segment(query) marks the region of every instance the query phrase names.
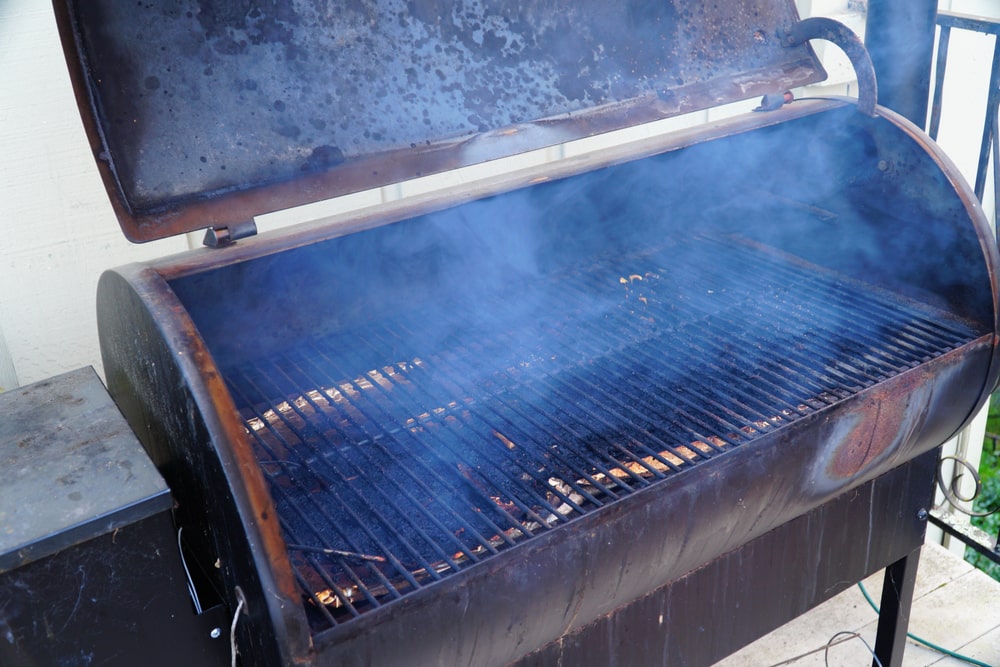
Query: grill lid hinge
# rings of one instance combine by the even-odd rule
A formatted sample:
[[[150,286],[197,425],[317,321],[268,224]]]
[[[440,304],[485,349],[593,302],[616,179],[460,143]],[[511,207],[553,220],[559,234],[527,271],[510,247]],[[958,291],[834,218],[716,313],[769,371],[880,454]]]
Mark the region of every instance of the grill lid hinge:
[[[222,248],[233,244],[236,240],[249,237],[257,234],[257,228],[254,220],[235,224],[235,225],[212,227],[207,229],[203,241],[203,245],[214,248]]]
[[[794,101],[794,94],[790,91],[785,91],[782,93],[764,95],[759,106],[752,110],[758,112],[773,111],[778,109],[785,105]]]

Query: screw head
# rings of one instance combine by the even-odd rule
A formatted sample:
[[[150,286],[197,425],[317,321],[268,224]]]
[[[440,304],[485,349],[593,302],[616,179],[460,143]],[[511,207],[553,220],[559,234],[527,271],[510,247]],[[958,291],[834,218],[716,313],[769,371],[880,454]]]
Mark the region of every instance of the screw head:
[[[924,508],[920,508],[917,513],[917,518],[921,521],[926,521],[929,515],[928,511]]]

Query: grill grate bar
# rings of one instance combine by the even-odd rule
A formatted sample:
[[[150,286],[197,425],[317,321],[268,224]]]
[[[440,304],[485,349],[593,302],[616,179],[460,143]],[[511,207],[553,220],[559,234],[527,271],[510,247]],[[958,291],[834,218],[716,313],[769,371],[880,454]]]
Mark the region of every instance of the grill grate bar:
[[[535,450],[545,451],[546,445],[540,438],[550,442],[558,442],[560,438],[555,431],[557,427],[540,420],[517,405],[517,398],[504,398],[506,391],[492,395],[481,387],[473,387],[461,377],[474,377],[476,371],[466,363],[467,357],[446,357],[444,367],[454,369],[455,372],[443,376],[436,374],[432,377],[425,377],[426,369],[422,363],[415,366],[410,376],[416,385],[430,393],[434,391],[434,387],[449,385],[456,388],[462,396],[479,390],[484,396],[474,403],[477,409],[470,412],[477,422],[500,433],[498,424],[502,424],[503,431],[512,434],[510,441],[530,443]],[[581,467],[555,449],[546,451],[546,456],[574,474],[575,478],[583,479],[601,495],[613,499],[618,497],[611,488],[603,485],[585,468]],[[596,508],[605,504],[580,485],[570,483],[571,488]],[[528,465],[542,465],[543,459],[529,459]],[[416,341],[417,336],[401,326],[400,333],[409,334]],[[383,333],[398,339],[400,334],[383,331]],[[496,422],[486,416],[493,416],[500,421]],[[540,415],[541,420],[547,419],[546,415]]]
[[[345,476],[330,466],[320,467],[300,458],[299,465],[305,468],[315,480],[329,489],[331,494],[337,497],[338,503],[346,503],[345,508],[357,530],[361,531],[376,548],[377,553],[385,553],[387,558],[412,587],[417,587],[417,582],[411,573],[413,568],[404,566],[395,554],[402,552],[407,554],[417,562],[421,568],[429,570],[429,563],[422,558],[421,553],[406,537],[394,533],[391,528],[397,523],[386,516],[384,510],[367,503],[362,495],[356,492],[354,485],[348,484]],[[295,425],[287,415],[282,415],[282,420],[287,430],[297,438],[298,442],[308,445],[310,437]],[[361,554],[367,554],[370,550],[361,544],[352,542],[350,551]],[[279,435],[287,450],[292,447],[298,448],[285,435]],[[391,535],[403,548],[392,547],[390,541],[382,538],[383,534]],[[370,526],[374,523],[384,525],[389,531],[377,532]],[[296,412],[300,418],[307,419],[297,408],[295,401],[289,401],[292,410]],[[373,521],[366,521],[355,511],[357,506]],[[327,509],[323,504],[317,506],[325,515]],[[428,544],[436,546],[436,542],[424,536]],[[350,500],[339,492],[341,488],[350,496]],[[406,516],[399,508],[390,506],[401,515]],[[246,378],[247,382],[253,384],[252,380]],[[263,390],[258,384],[257,389]]]
[[[582,344],[587,345],[595,357],[604,361],[629,360],[634,368],[622,373],[626,382],[634,383],[635,368],[648,368],[662,382],[676,383],[676,377],[689,374],[686,368],[678,364],[675,359],[690,359],[692,350],[699,357],[707,359],[732,357],[734,351],[716,342],[712,336],[706,337],[704,327],[696,327],[696,332],[683,327],[665,334],[647,338],[633,334],[631,324],[623,312],[610,316],[611,327],[621,333],[621,339],[611,346],[602,348],[594,346],[600,336],[593,325],[585,325],[590,335],[581,338]],[[709,418],[721,419],[720,413],[738,415],[729,406],[734,405],[744,407],[763,416],[776,405],[783,405],[786,410],[802,411],[803,407],[796,399],[781,391],[781,382],[806,395],[823,391],[823,385],[800,378],[798,374],[787,372],[782,375],[769,372],[766,367],[756,366],[755,372],[772,377],[772,381],[759,383],[750,391],[741,391],[736,387],[720,401],[711,397],[711,391],[693,392],[697,399],[696,406],[710,406]],[[704,390],[709,387],[695,377],[686,378],[689,386]],[[653,342],[665,354],[655,357],[648,352]],[[771,358],[774,365],[785,371],[791,370],[775,358]],[[692,403],[682,393],[670,398]],[[669,369],[666,375],[656,370],[661,365]],[[742,342],[747,343],[749,337],[741,336]],[[735,322],[731,331],[738,331]],[[582,299],[586,294],[579,292]]]
[[[424,518],[444,536],[450,535],[450,529],[439,520],[437,514],[428,510],[409,490],[410,485],[422,486],[419,480],[409,475],[405,484],[390,475],[374,474],[378,469],[377,463],[365,449],[360,452],[364,460],[361,464],[346,456],[342,448],[325,448],[313,447],[317,460],[326,463],[325,469],[337,474],[341,483],[351,478],[365,478],[371,487],[384,483],[393,489],[393,493],[386,494],[386,500],[398,516],[405,516],[409,513],[392,500],[394,494],[405,500],[414,511],[421,512]],[[328,413],[317,403],[317,398],[307,392],[302,395],[316,417],[311,419],[295,406],[295,402],[290,402],[304,422],[303,432],[295,431],[303,442],[322,442],[321,428],[337,428]],[[418,525],[415,530],[421,539],[435,550],[438,557],[452,569],[458,569],[453,557],[422,529]],[[293,372],[301,379],[308,380],[299,366],[289,358],[280,372],[289,383],[296,384]],[[468,558],[476,560],[475,554],[461,541],[454,539],[450,544]],[[426,562],[422,564],[434,578],[439,578],[431,564]],[[479,535],[481,546],[489,542]],[[423,486],[429,496],[434,496],[430,490]],[[330,458],[334,456],[340,465],[335,464]],[[461,520],[460,516],[452,513],[455,518]],[[469,530],[475,530],[469,525],[465,525]]]
[[[507,376],[498,370],[495,378],[504,380],[497,389],[491,389],[487,386],[468,385],[470,390],[493,399],[494,411],[504,414],[504,419],[509,422],[521,422],[550,441],[567,445],[578,445],[587,441],[586,436],[562,421],[554,419],[548,411],[523,401],[523,397],[511,390],[517,388]],[[591,458],[585,459],[582,467],[574,455],[568,458],[566,454],[573,454],[569,449],[561,453],[550,449],[553,458],[569,466],[570,470],[580,472],[582,477],[601,494],[613,499],[618,497],[613,489],[585,470],[588,464],[604,477],[611,477],[611,470],[619,463],[611,459],[611,468],[604,462]],[[478,353],[468,349],[458,342],[448,341],[448,347],[442,358],[435,365],[443,368],[454,369],[460,374],[472,377],[482,375],[482,370],[475,367],[472,362],[490,351],[479,348]],[[400,323],[395,324],[400,327],[400,333],[414,341],[421,341],[420,334]],[[436,383],[447,379],[451,373],[442,375],[436,373],[432,382]],[[561,433],[569,429],[570,439]]]
[[[511,453],[508,460],[516,467],[516,475],[520,478],[530,477],[542,485],[548,482],[538,472],[543,466],[541,460],[525,457],[523,448],[518,448],[512,439],[504,435],[503,431],[519,433],[517,440],[531,439],[531,435],[519,431],[515,425],[498,410],[484,402],[476,402],[476,409],[464,411],[459,417],[483,428],[504,445],[504,450]],[[468,396],[474,388],[461,386],[445,377],[440,377],[435,381],[427,381],[421,365],[414,365],[407,374],[408,383],[412,385],[412,389],[407,388],[418,396],[428,398],[436,405],[445,404],[454,395]],[[495,443],[485,440],[480,436],[479,443],[486,445],[481,451],[493,455],[494,465],[503,466],[503,460],[494,455],[498,450]],[[387,340],[387,332],[373,328],[372,335],[363,342],[375,348],[372,341],[383,343]],[[583,511],[572,498],[556,488],[552,488],[552,493],[559,497],[561,503],[568,503],[575,511]],[[555,513],[558,509],[529,488],[528,493],[547,511]],[[574,487],[575,491],[597,507],[602,503],[581,487]],[[581,477],[589,473],[581,468],[578,472]],[[467,403],[473,403],[471,397]]]
[[[698,442],[719,446],[719,439],[732,446],[745,438],[739,434],[747,429],[760,430],[762,420],[772,427],[777,425],[771,418],[752,420],[747,414],[767,414],[762,408],[751,408],[747,403],[756,401],[749,397],[737,397],[733,391],[725,404],[712,394],[711,388],[695,378],[689,378],[684,387],[677,387],[676,380],[684,370],[671,361],[672,353],[660,359],[651,358],[640,351],[634,349],[631,354],[623,353],[617,361],[613,355],[606,355],[596,364],[610,377],[629,386],[632,390],[626,398],[635,406],[647,407],[651,403],[655,404],[647,414],[663,414],[675,410],[678,420],[676,426]],[[653,384],[670,387],[673,382],[669,403],[660,394],[643,391]],[[647,417],[638,412],[637,416]]]
[[[797,366],[800,372],[780,375],[774,384],[755,387],[751,396],[789,383],[789,376],[794,380],[815,374],[816,362],[795,352],[794,347],[773,345],[780,333],[760,311],[747,308],[739,310],[740,319],[718,313],[698,304],[691,304],[687,301],[676,301],[669,304],[670,311],[665,313],[652,307],[649,311],[651,315],[662,316],[667,323],[678,320],[686,323],[670,333],[683,340],[684,350],[693,344],[700,354],[710,356],[718,354],[725,358],[736,354],[745,355],[748,349],[755,350],[754,354],[766,356],[769,349],[780,349],[786,353],[785,361]],[[841,398],[860,389],[862,385],[836,368],[832,368],[819,378],[825,391],[842,387]],[[726,341],[735,340],[747,345],[726,349],[718,344],[718,340]],[[622,325],[620,330],[627,332],[635,328],[621,316],[617,319]],[[578,285],[574,285],[580,299],[586,299],[589,293]],[[689,290],[695,289],[693,285],[687,284],[679,286],[670,286],[670,290]],[[772,363],[780,369],[783,365],[781,361],[772,358]],[[747,327],[747,320],[753,318],[755,327]],[[796,401],[786,398],[785,403],[794,406]],[[632,336],[631,342],[647,343]],[[705,321],[710,317],[716,326],[711,326]],[[650,270],[646,277],[659,275]],[[711,347],[714,351],[707,350],[702,343]],[[763,294],[766,286],[758,286]],[[658,343],[668,340],[664,335]],[[680,358],[689,356],[685,351]],[[832,379],[829,374],[836,376],[838,380]]]
[[[403,383],[395,381],[392,385],[393,396],[384,396],[392,405],[401,409],[402,416],[396,415],[393,419],[398,423],[402,420],[408,419],[407,415],[431,415],[436,409],[435,404],[426,404],[426,397],[415,394]],[[433,437],[434,443],[451,451],[457,459],[462,454],[456,450],[456,445],[490,449],[495,444],[485,440],[479,432],[470,430],[461,434],[462,442],[454,442],[445,438]],[[541,525],[546,525],[547,521],[540,516],[527,504],[516,498],[512,500],[524,514]],[[506,478],[509,482],[517,484],[505,468],[490,461],[490,469],[500,478]],[[548,502],[526,487],[525,491],[533,501],[543,506],[547,506]],[[474,474],[472,469],[459,463],[459,469],[466,478]],[[388,390],[379,383],[374,384],[382,394]],[[513,525],[519,525],[520,520],[507,515]],[[452,413],[448,418],[458,418]],[[395,379],[394,372],[389,379]],[[349,361],[351,356],[347,355]]]
[[[763,267],[778,281],[796,281],[797,285],[815,298],[816,306],[823,307],[831,294],[835,297],[831,301],[848,307],[852,318],[858,316],[871,325],[883,324],[894,328],[898,335],[899,352],[904,359],[912,359],[915,354],[922,355],[919,361],[925,361],[966,342],[964,327],[947,325],[932,318],[929,312],[923,317],[914,318],[908,317],[917,304],[908,304],[909,312],[895,307],[890,300],[872,298],[870,286],[862,285],[839,276],[835,276],[814,269],[804,272],[770,252],[750,255],[751,249],[728,245],[728,249],[743,253],[747,264],[756,264]],[[720,244],[720,239],[705,238],[706,242]],[[892,345],[888,345],[888,349],[897,349]],[[881,347],[885,341],[877,341]]]
[[[871,288],[850,283],[815,270],[805,272],[792,264],[780,261],[768,253],[751,253],[749,248],[726,245],[728,266],[734,266],[745,276],[752,270],[763,270],[776,287],[792,285],[809,299],[810,308],[819,321],[835,324],[848,315],[851,319],[853,340],[859,340],[865,344],[836,357],[844,374],[863,382],[892,375],[955,347],[965,341],[965,328],[950,329],[924,318],[914,318],[912,306],[908,306],[909,310],[897,308],[871,296]],[[873,379],[865,369],[843,363],[843,359],[860,357],[870,362],[875,370]],[[791,317],[800,324],[809,325],[809,319],[782,303],[782,318]],[[767,320],[767,313],[759,307],[760,299],[752,301],[755,315]],[[832,339],[838,327],[826,325],[824,333]],[[924,335],[916,336],[911,331],[921,327]],[[944,337],[945,344],[934,344],[933,340]],[[870,331],[877,328],[883,333],[875,337]],[[842,308],[829,307],[833,302]],[[717,266],[708,271],[719,271]],[[718,240],[705,240],[718,244]]]
[[[562,404],[578,404],[582,401],[588,404],[588,411],[598,419],[601,411],[606,412],[614,421],[603,420],[603,425],[612,431],[631,434],[631,444],[645,450],[647,455],[659,457],[659,453],[643,444],[642,437],[652,441],[662,450],[667,450],[686,463],[691,463],[694,458],[704,455],[704,448],[701,454],[694,452],[686,447],[688,443],[672,434],[666,436],[672,444],[649,430],[638,427],[635,420],[647,421],[650,415],[639,413],[630,403],[644,403],[644,395],[641,390],[626,395],[627,401],[623,401],[603,387],[608,386],[619,388],[626,378],[609,370],[601,376],[582,369],[585,364],[602,364],[606,355],[598,349],[591,355],[569,347],[585,345],[590,342],[591,336],[580,336],[576,341],[564,341],[567,360],[560,366],[560,374],[569,376],[574,382],[557,379],[543,374],[535,381],[541,384],[551,393],[560,398]],[[683,426],[678,421],[677,426],[683,428],[707,450],[712,439],[697,429]],[[602,395],[606,402],[602,404],[594,402],[586,392],[581,392],[578,386],[586,386],[588,391]],[[514,388],[521,386],[519,380],[511,378],[508,385]],[[719,428],[700,424],[711,432],[717,432]],[[674,404],[671,408],[681,415],[686,414]],[[651,411],[651,414],[665,414],[665,410]],[[723,423],[723,429],[732,429],[731,425]],[[529,381],[523,385],[529,389],[533,383]],[[613,403],[618,409],[610,408],[608,402]],[[660,458],[660,463],[667,463],[666,459]],[[575,399],[567,393],[576,395]],[[682,451],[677,447],[685,447]]]
[[[578,452],[585,447],[590,455],[582,455],[585,465],[593,467],[610,480],[616,477],[612,471],[620,468],[621,462],[609,454],[607,450],[619,450],[616,444],[603,434],[608,422],[601,423],[600,415],[570,409],[576,404],[571,400],[550,400],[553,394],[558,395],[558,390],[551,387],[538,389],[544,373],[535,376],[536,382],[522,382],[514,372],[498,371],[497,376],[509,394],[525,396],[525,392],[535,399],[529,404],[542,407],[536,411],[554,420],[554,424],[568,433],[569,438],[561,437],[571,445],[575,445]],[[467,341],[467,350],[476,358],[488,359],[494,357],[494,350],[477,340]],[[498,343],[502,349],[514,344],[501,331],[497,331],[492,342]],[[625,472],[640,486],[649,483],[627,468]]]
[[[289,465],[294,466],[300,465],[292,461],[275,461],[273,454],[265,440],[252,430],[257,446],[269,453],[271,459],[263,465],[278,463],[285,472],[287,477],[293,479],[299,494],[294,496],[280,484],[271,484],[272,494],[275,498],[278,511],[282,518],[282,525],[288,535],[302,535],[301,529],[293,531],[288,528],[290,519],[297,519],[296,525],[304,525],[313,535],[323,535],[324,530],[315,523],[316,516],[308,510],[308,506],[299,499],[309,493],[297,475],[287,473]],[[367,585],[362,584],[354,570],[342,556],[334,559],[337,563],[339,571],[360,585],[357,590],[372,603],[376,602]],[[346,587],[342,585],[332,588],[343,607],[349,610],[352,615],[358,615],[350,599],[345,593]],[[350,537],[338,531],[338,537],[346,544],[350,544]],[[330,517],[322,517],[325,512],[324,507],[318,507],[319,518],[326,518],[329,525],[331,521]],[[312,596],[316,595],[311,586],[304,589]],[[274,475],[266,475],[273,481]],[[383,584],[388,585],[389,581],[385,579]]]
[[[289,348],[272,359],[225,372],[269,480],[314,631],[345,622],[641,488],[706,461],[971,340],[976,332],[945,316],[746,244],[700,238],[548,277],[536,297],[530,288],[516,292],[523,300],[491,294],[488,308],[466,316],[479,295],[441,294],[435,305]]]
[[[435,421],[428,419],[418,419],[423,411],[406,410],[397,397],[388,397],[385,404],[375,399],[371,392],[381,393],[385,389],[380,382],[374,382],[368,390],[369,399],[366,404],[377,408],[380,412],[374,419],[380,423],[392,425],[394,432],[413,435],[415,430],[422,430],[422,438],[413,437],[412,442],[438,461],[438,465],[448,468],[452,467],[454,461],[449,457],[444,456],[446,450],[453,453],[455,443],[450,440],[441,438],[437,430],[427,427]],[[508,510],[496,503],[484,489],[485,485],[480,472],[467,466],[459,469],[468,489],[488,506],[493,503],[495,512],[499,513],[509,526],[517,526],[520,522],[509,514]],[[344,371],[323,354],[323,360],[330,364],[329,369],[337,376]],[[367,412],[368,408],[362,408],[362,402],[356,398],[347,398],[359,411]],[[499,524],[493,525],[510,545],[514,541],[503,532]],[[365,392],[355,379],[350,381],[359,396]],[[521,501],[516,501],[523,510],[527,507]],[[403,416],[399,415],[399,409],[403,410]]]
[[[399,457],[392,450],[413,453],[415,447],[425,449],[418,439],[413,436],[412,430],[396,425],[387,431],[380,431],[380,426],[373,428],[372,424],[386,424],[378,420],[384,416],[372,410],[376,406],[360,399],[364,391],[357,383],[344,381],[336,384],[336,391],[350,407],[365,418],[366,423],[362,425],[354,418],[354,425],[359,426],[364,437],[353,441],[348,438],[339,439],[347,434],[339,433],[331,448],[343,452],[344,448],[337,445],[353,442],[356,446],[351,450],[363,455],[374,448],[380,456],[379,461],[370,456],[367,460],[388,478],[386,463],[393,464],[391,471],[403,475],[407,483],[423,490],[428,498],[433,500],[435,507],[457,520],[458,528],[464,535],[467,530],[472,536],[478,547],[496,553],[491,540],[483,535],[482,528],[492,534],[502,529],[491,518],[483,514],[477,515],[478,521],[469,521],[441,499],[441,490],[453,485],[455,481],[440,474],[441,468],[420,457],[408,462],[417,470],[398,465]],[[351,377],[342,375],[337,367],[324,365],[332,363],[321,349],[314,347],[304,351],[292,360],[296,366],[303,369],[303,379],[307,380],[306,386],[325,386],[325,382],[316,382],[318,378]],[[436,488],[430,488],[424,480],[432,480],[437,482]],[[343,391],[346,385],[353,387],[353,397],[349,391]],[[415,500],[415,507],[424,507],[424,502]],[[351,418],[343,411],[340,415],[347,419]],[[467,556],[473,556],[477,551],[467,552]],[[475,523],[482,523],[481,528],[476,528]]]
[[[267,451],[270,459],[286,461],[285,470],[290,463],[305,474],[288,474],[298,488],[306,493],[306,498],[314,498],[313,489],[303,484],[306,480],[319,483],[334,502],[333,508],[348,515],[335,518],[329,514],[331,507],[324,503],[309,502],[309,511],[305,511],[300,502],[291,503],[302,521],[307,523],[318,536],[324,533],[313,523],[316,515],[326,520],[327,525],[335,527],[348,546],[343,551],[365,554],[376,551],[392,564],[409,585],[416,589],[419,585],[412,573],[413,568],[405,567],[396,555],[400,550],[391,546],[371,529],[371,524],[377,521],[391,530],[394,523],[385,517],[377,508],[369,506],[364,507],[367,517],[362,519],[355,510],[355,504],[346,501],[337,489],[352,490],[350,484],[332,483],[298,455],[299,447],[289,438],[289,434],[297,434],[286,416],[279,416],[284,428],[275,428],[264,414],[258,413],[254,416],[265,423],[269,431],[281,445],[288,457],[278,457],[273,448],[258,437],[259,431],[251,429],[259,445]],[[377,568],[372,568],[383,586],[395,597],[402,595]],[[403,548],[420,560],[419,553],[401,537],[392,532],[387,533],[400,541]],[[253,382],[245,372],[239,379],[242,384],[264,394],[262,388]],[[348,518],[357,534],[353,535],[339,528]],[[356,540],[362,533],[376,547],[372,549]],[[282,497],[288,501],[289,495],[282,490]],[[241,392],[236,388],[236,394],[245,399]],[[355,492],[354,499],[364,501]],[[299,442],[306,443],[305,439],[299,437]]]
[[[787,352],[789,357],[799,361],[805,373],[812,375],[821,369],[827,381],[833,381],[833,387],[853,393],[875,382],[875,378],[847,361],[843,352],[837,349],[831,341],[836,337],[838,326],[828,322],[831,315],[819,311],[818,304],[811,304],[810,313],[814,318],[801,315],[796,311],[802,300],[797,294],[788,294],[786,284],[777,285],[772,283],[752,284],[747,279],[737,285],[737,276],[726,276],[730,285],[712,290],[713,295],[726,291],[735,291],[734,300],[739,301],[739,307],[720,315],[710,299],[690,300],[680,307],[680,311],[698,321],[697,327],[686,327],[684,333],[694,339],[727,340],[734,338],[734,332],[749,331],[755,346],[751,356],[756,357],[758,350],[776,346]],[[777,301],[781,309],[767,310],[761,305],[767,300]],[[745,350],[732,350],[729,355],[739,354],[745,356]],[[797,350],[800,346],[807,350],[813,359]],[[748,360],[746,367],[755,368],[754,360]],[[825,364],[818,364],[817,359],[827,359]],[[753,327],[748,327],[747,321],[753,322]],[[796,335],[788,335],[786,331],[793,331]],[[839,313],[832,316],[839,320]],[[808,344],[803,343],[808,335]]]

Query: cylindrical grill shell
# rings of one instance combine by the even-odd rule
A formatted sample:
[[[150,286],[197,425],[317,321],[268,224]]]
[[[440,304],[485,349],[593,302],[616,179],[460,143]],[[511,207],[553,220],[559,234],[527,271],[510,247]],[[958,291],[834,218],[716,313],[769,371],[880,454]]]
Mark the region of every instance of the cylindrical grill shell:
[[[194,255],[105,275],[100,292],[102,339],[109,384],[182,499],[179,516],[199,538],[204,555],[220,557],[222,587],[240,586],[252,612],[244,631],[247,653],[258,660],[312,658],[344,663],[507,664],[810,512],[943,442],[968,419],[995,384],[996,253],[980,211],[948,162],[910,126],[883,109],[881,118],[863,118],[849,104],[809,102],[641,146],[633,155],[611,152],[551,171],[531,187],[471,187],[417,210],[401,208],[351,222],[354,234],[337,225],[246,243],[223,255]],[[428,618],[444,629],[427,636]]]

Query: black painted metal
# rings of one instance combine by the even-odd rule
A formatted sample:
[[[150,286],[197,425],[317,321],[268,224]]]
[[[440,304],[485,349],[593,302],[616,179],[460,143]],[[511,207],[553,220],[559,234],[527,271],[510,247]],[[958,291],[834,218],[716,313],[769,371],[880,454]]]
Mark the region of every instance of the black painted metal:
[[[0,495],[4,529],[0,532],[0,665],[49,665],[219,665],[229,657],[226,609],[220,605],[197,615],[189,596],[171,517],[171,494],[126,424],[93,369],[86,368],[0,394],[0,467],[6,476]]]
[[[943,11],[938,11],[936,20],[937,24],[942,27],[960,29],[987,34],[1000,35],[1000,21],[980,16],[974,16],[955,12]]]
[[[1000,534],[990,535],[977,526],[969,523],[969,517],[984,517],[1000,512],[1000,505],[992,507],[980,507],[977,501],[983,489],[978,469],[966,460],[955,456],[942,457],[937,470],[937,484],[949,506],[942,509],[936,508],[931,512],[930,521],[950,535],[958,539],[978,553],[995,563],[1000,564]],[[967,476],[975,482],[973,492],[963,493],[960,487],[962,478]],[[1000,435],[986,432],[985,439],[996,450]],[[956,470],[949,475],[950,480],[946,480],[944,475],[945,463],[950,463]]]
[[[937,46],[937,57],[935,63],[935,74],[933,92],[933,98],[928,126],[928,134],[933,140],[937,140],[940,124],[946,67],[950,42],[951,26],[946,24],[941,24]],[[943,18],[939,15],[939,21]]]
[[[13,666],[106,664],[110,666],[131,667],[135,665],[211,667],[229,664],[228,626],[231,614],[221,604],[196,616],[187,590],[169,512],[165,511],[0,575],[0,627],[4,633],[0,648],[0,664]]]
[[[849,582],[858,581],[920,548],[926,524],[917,512],[931,501],[936,454],[933,450],[859,488],[841,496],[708,563],[680,579],[637,600],[515,663],[519,667],[544,667],[550,665],[708,665],[851,586]],[[882,613],[879,623],[880,631],[894,627],[894,618]]]
[[[954,520],[947,512],[932,511],[929,521],[949,535],[958,539],[976,552],[996,563],[1000,563],[1000,539],[968,525]],[[964,517],[961,521],[965,521]]]
[[[205,445],[217,438],[237,443],[239,435],[226,420],[227,414],[209,407],[220,400],[212,394],[211,377],[203,375],[203,360],[208,357],[189,328],[173,326],[172,319],[156,320],[166,314],[184,312],[165,288],[165,282],[149,269],[134,265],[130,270],[104,273],[99,284],[98,315],[107,385],[117,405],[168,484],[176,501],[172,519],[193,551],[187,565],[209,577],[209,587],[232,615],[238,604],[237,586],[250,601],[237,626],[240,649],[248,664],[273,665],[290,663],[289,655],[305,653],[308,636],[285,601],[292,582],[281,579],[282,566],[268,529],[276,520],[255,507],[253,472],[241,468],[233,450],[223,453]]]
[[[990,155],[993,155],[993,165],[996,179],[996,169],[1000,164],[1000,151],[997,146],[998,136],[998,110],[1000,110],[1000,36],[995,44],[991,69],[985,121],[981,143],[974,190],[981,202],[984,194]],[[997,192],[995,181],[993,191]]]
[[[901,3],[890,0],[869,0],[868,4],[865,42],[878,78],[881,104],[898,112],[923,129],[926,123],[937,6],[936,0],[915,0]]]
[[[872,95],[866,114],[843,102],[803,102],[519,175],[496,186],[463,185],[432,201],[392,207],[343,224],[107,272],[98,287],[101,340],[109,388],[178,498],[176,513],[194,564],[237,618],[237,640],[244,664],[507,664],[585,647],[573,664],[685,662],[706,664],[918,546],[924,525],[915,512],[930,491],[922,463],[969,418],[997,382],[997,253],[980,210],[944,155]],[[117,207],[137,239],[206,225],[221,229],[266,210],[470,163],[814,80],[811,52],[780,37],[795,15],[791,2],[708,3],[676,12],[671,3],[534,5],[515,27],[499,3],[482,3],[487,15],[454,16],[461,2],[386,17],[380,4],[303,21],[302,10],[199,3],[190,12],[143,3],[112,17],[112,3],[56,4],[93,143]],[[794,577],[776,569],[758,581],[736,564],[766,571],[771,557],[797,559]],[[506,58],[514,44],[545,46],[536,57]],[[456,62],[466,66],[462,86],[448,86]],[[637,645],[626,645],[625,625],[643,628]],[[719,641],[694,643],[709,622]],[[763,583],[790,598],[769,601]],[[577,58],[581,42],[595,57]]]
[[[929,123],[929,133],[932,138],[937,138],[942,110],[942,99],[950,39],[952,29],[965,30],[998,36],[994,48],[993,58],[988,85],[988,94],[975,181],[973,189],[977,198],[982,202],[992,155],[992,166],[994,177],[994,192],[1000,192],[1000,135],[998,131],[998,115],[1000,111],[1000,21],[948,12],[939,12],[937,18],[940,29],[932,111]],[[1000,219],[1000,198],[994,196],[994,219]]]
[[[900,667],[903,663],[903,657],[910,611],[916,580],[921,548],[917,547],[910,553],[886,568],[885,576],[880,606],[880,622],[875,643],[875,658],[872,667]]]

